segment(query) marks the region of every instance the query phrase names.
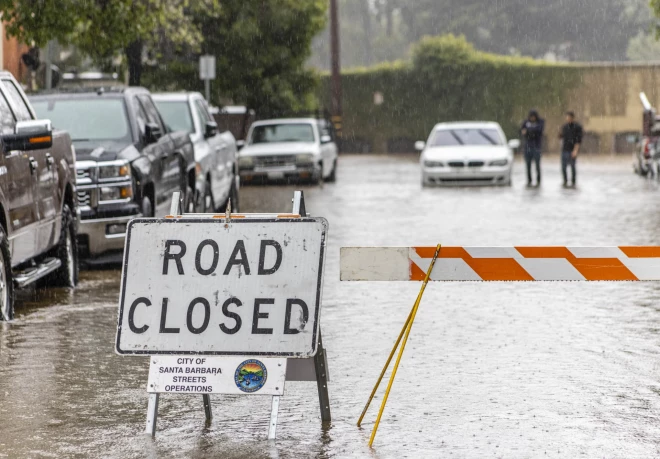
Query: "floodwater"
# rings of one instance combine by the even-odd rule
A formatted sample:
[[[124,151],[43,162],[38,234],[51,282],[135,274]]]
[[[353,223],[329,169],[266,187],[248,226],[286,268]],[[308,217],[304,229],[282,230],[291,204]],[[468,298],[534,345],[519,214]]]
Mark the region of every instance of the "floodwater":
[[[326,217],[330,226],[322,318],[323,335],[329,359],[332,424],[322,428],[314,383],[288,383],[282,401],[276,443],[266,441],[270,398],[213,396],[214,421],[206,426],[201,395],[162,395],[156,439],[145,436],[147,357],[120,357],[113,353],[120,271],[113,269],[82,272],[81,286],[74,292],[59,290],[23,291],[15,322],[0,325],[0,457],[110,457],[114,458],[171,457],[273,458],[530,457],[643,458],[660,457],[660,283],[432,283],[427,289],[372,451],[367,446],[380,395],[361,430],[354,425],[419,289],[420,283],[339,283],[339,247],[355,245],[526,245],[615,245],[660,244],[660,186],[632,175],[629,159],[580,159],[578,189],[561,189],[557,158],[544,159],[545,175],[541,189],[524,189],[523,166],[517,162],[513,187],[487,188],[420,189],[418,165],[413,157],[342,156],[336,184],[304,188],[309,213]],[[241,189],[243,211],[289,211],[294,186],[256,186]]]

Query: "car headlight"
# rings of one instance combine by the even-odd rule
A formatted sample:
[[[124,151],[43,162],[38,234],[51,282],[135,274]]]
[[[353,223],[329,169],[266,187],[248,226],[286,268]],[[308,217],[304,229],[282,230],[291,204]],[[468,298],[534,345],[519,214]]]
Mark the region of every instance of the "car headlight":
[[[489,166],[506,166],[508,163],[508,159],[503,159],[499,160],[490,161]]]
[[[296,155],[296,163],[299,164],[312,164],[314,161],[314,155],[310,153],[303,153],[305,154],[300,154]]]
[[[424,161],[424,166],[427,167],[431,168],[438,167],[444,167],[444,163],[439,161]]]
[[[250,167],[253,165],[254,161],[253,157],[249,156],[245,156],[243,157],[239,157],[238,161],[239,167]]]
[[[118,179],[131,178],[131,169],[128,161],[120,160],[116,161],[100,162],[98,163],[99,177],[100,180]]]
[[[119,186],[101,186],[100,191],[99,201],[110,201],[123,200],[127,199],[132,198],[133,194],[132,185],[130,184]]]

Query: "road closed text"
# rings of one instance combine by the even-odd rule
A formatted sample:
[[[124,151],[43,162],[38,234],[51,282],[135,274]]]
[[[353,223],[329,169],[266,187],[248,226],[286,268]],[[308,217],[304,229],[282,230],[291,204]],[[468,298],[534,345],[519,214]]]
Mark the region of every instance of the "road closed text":
[[[125,271],[117,352],[135,353],[168,352],[223,354],[247,354],[271,351],[272,355],[297,355],[314,352],[319,309],[324,238],[323,225],[307,224],[233,224],[228,229],[223,225],[206,222],[198,224],[133,225]],[[140,249],[132,249],[139,239]]]

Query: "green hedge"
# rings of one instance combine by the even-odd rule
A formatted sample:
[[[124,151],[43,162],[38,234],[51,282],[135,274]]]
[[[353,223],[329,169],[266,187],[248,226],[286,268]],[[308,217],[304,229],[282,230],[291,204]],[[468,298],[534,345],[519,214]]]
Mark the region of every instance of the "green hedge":
[[[566,108],[566,94],[579,83],[579,68],[567,64],[557,65],[525,58],[500,56],[476,51],[464,38],[447,35],[439,37],[425,37],[413,48],[411,61],[386,64],[372,68],[349,70],[342,75],[343,91],[343,133],[347,140],[362,140],[370,143],[372,151],[386,151],[388,141],[395,139],[425,139],[435,123],[445,121],[474,120],[491,120],[499,122],[509,138],[517,135],[518,125],[530,108],[556,109],[559,113]],[[322,77],[318,95],[323,105],[329,106],[329,76]],[[382,92],[385,103],[374,105],[374,92]]]

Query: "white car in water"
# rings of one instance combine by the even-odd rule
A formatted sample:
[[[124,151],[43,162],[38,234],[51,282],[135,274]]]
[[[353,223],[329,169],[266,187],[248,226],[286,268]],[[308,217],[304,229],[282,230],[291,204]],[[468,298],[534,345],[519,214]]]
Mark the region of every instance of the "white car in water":
[[[500,125],[494,122],[454,122],[450,123],[438,123],[432,130],[426,143],[422,141],[416,142],[415,148],[421,151],[420,161],[422,185],[427,186],[452,184],[471,185],[510,185],[513,162],[513,150],[519,147],[519,141],[515,139],[508,142]]]
[[[315,183],[322,181],[335,182],[338,152],[334,137],[333,128],[329,121],[323,119],[305,118],[264,120],[253,123],[248,134],[246,143],[239,153],[239,168],[241,179],[245,181],[258,180],[283,180],[296,179],[309,180]]]

